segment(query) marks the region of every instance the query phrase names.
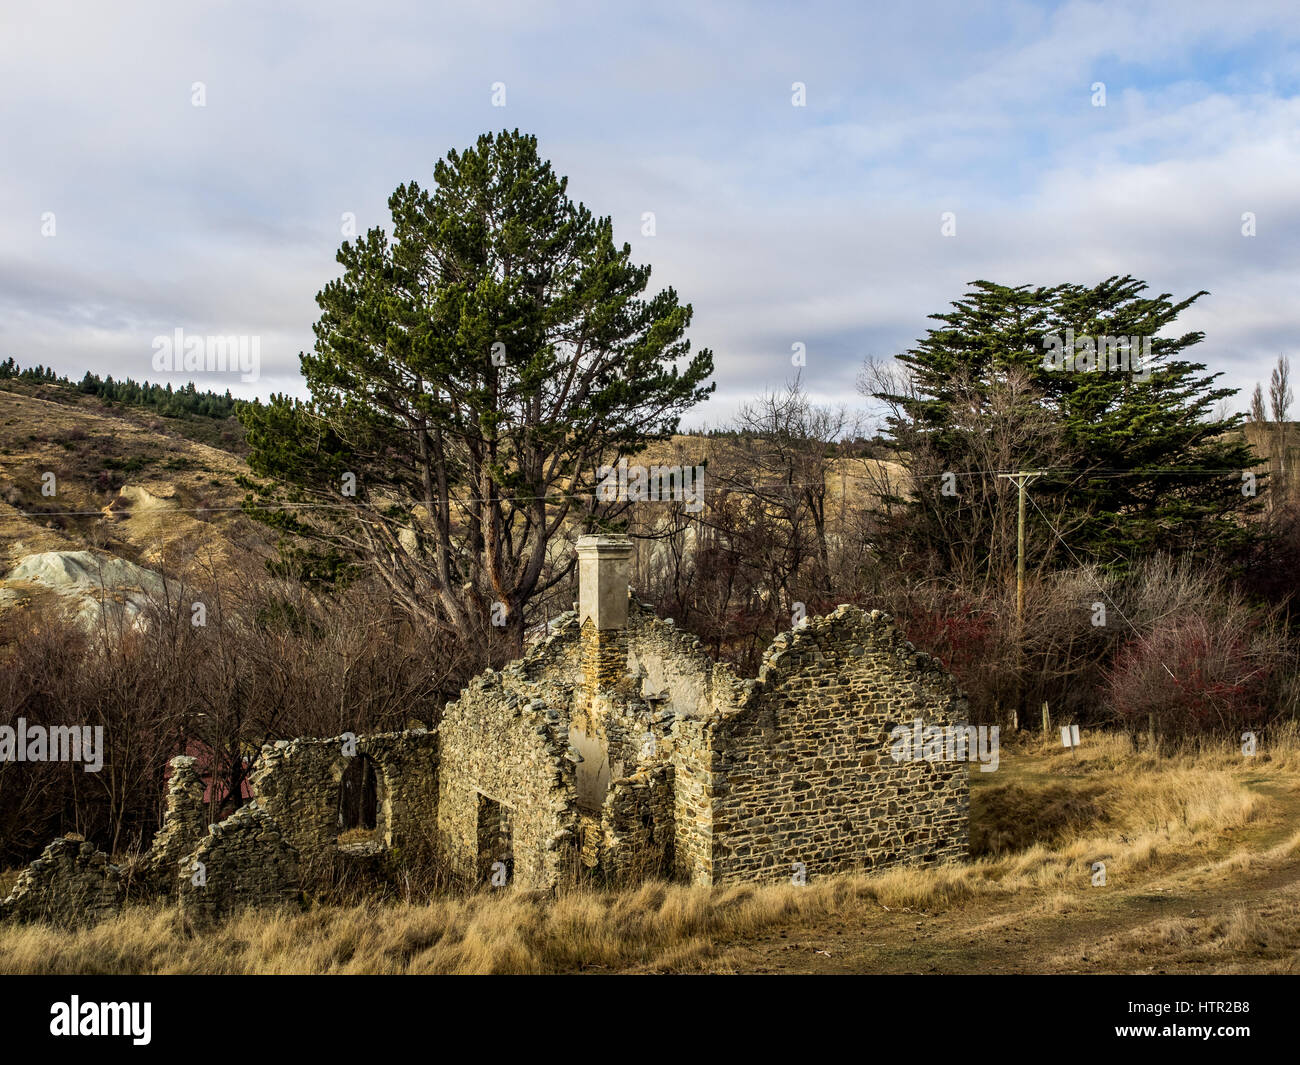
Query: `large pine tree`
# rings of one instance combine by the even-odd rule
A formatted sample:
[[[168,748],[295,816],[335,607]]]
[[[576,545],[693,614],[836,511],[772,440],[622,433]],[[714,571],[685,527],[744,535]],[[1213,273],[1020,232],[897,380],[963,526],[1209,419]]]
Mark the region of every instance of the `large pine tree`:
[[[706,349],[692,356],[685,335],[692,313],[671,288],[646,297],[650,268],[631,263],[629,245],[615,246],[611,221],[568,199],[567,182],[538,156],[536,138],[513,132],[481,136],[475,146],[436,163],[432,193],[413,183],[400,185],[390,199],[393,239],[378,227],[337,253],[345,273],[320,292],[315,351],[300,357],[311,399],[301,403],[282,396],[244,411],[254,471],[290,488],[280,501],[318,504],[297,510],[251,508],[311,544],[317,562],[373,567],[411,612],[464,633],[481,629],[493,612],[503,622],[511,653],[520,650],[529,602],[566,574],[550,567],[550,541],[577,520],[590,526],[613,519],[625,504],[593,501],[596,467],[675,431],[680,415],[711,391],[712,356]]]

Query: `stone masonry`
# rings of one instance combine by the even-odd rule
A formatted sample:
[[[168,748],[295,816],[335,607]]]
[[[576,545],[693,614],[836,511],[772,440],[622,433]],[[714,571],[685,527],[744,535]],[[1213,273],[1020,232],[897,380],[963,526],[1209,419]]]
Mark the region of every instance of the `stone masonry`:
[[[399,733],[281,741],[265,746],[250,778],[254,797],[280,827],[285,839],[307,862],[335,851],[339,829],[340,785],[353,758],[368,758],[376,769],[377,833],[384,848],[403,850],[418,844],[424,836],[432,838],[437,804],[438,760],[438,733],[420,729]]]
[[[112,915],[120,909],[124,894],[121,870],[90,843],[74,836],[57,839],[48,845],[40,857],[23,871],[9,895],[0,905],[0,917],[20,921],[42,921],[69,926],[88,924]]]
[[[566,869],[584,870],[619,881],[664,874],[703,885],[744,880],[789,881],[794,869],[808,875],[963,860],[968,850],[968,765],[957,761],[893,760],[889,732],[898,725],[965,726],[966,699],[937,661],[915,651],[886,615],[846,606],[778,637],[765,655],[758,678],[744,680],[706,655],[698,642],[640,605],[628,595],[630,543],[622,537],[602,536],[579,540],[579,610],[555,620],[547,637],[503,673],[480,676],[443,716],[438,825],[445,849],[462,875],[486,877],[494,857],[510,856],[515,883],[553,888]]]
[[[453,871],[472,882],[487,877],[496,861],[510,869],[516,882],[538,885],[555,884],[561,877],[579,835],[576,777],[577,759],[569,743],[568,723],[572,691],[531,685],[518,669],[480,675],[445,712],[440,726],[441,758],[439,769],[438,826],[443,852]],[[505,825],[511,834],[508,843],[499,838]]]
[[[893,761],[890,751],[890,729],[920,717],[928,726],[965,725],[965,704],[960,691],[935,660],[914,651],[886,616],[843,606],[829,616],[809,620],[803,627],[779,637],[766,654],[757,680],[717,686],[712,714],[686,722],[678,741],[677,836],[683,843],[676,866],[681,877],[703,883],[787,877],[798,862],[809,875],[910,863],[925,864],[964,859],[968,849],[968,767],[965,762]]]
[[[163,823],[142,866],[142,871],[147,887],[163,895],[174,895],[177,887],[176,865],[194,850],[208,831],[207,811],[203,801],[204,784],[195,767],[195,758],[178,755],[171,760],[166,810]]]
[[[229,916],[246,907],[293,903],[298,893],[298,854],[285,841],[278,825],[255,801],[242,807],[221,823],[213,825],[194,851],[179,862],[176,872],[181,910],[197,922],[207,923]]]

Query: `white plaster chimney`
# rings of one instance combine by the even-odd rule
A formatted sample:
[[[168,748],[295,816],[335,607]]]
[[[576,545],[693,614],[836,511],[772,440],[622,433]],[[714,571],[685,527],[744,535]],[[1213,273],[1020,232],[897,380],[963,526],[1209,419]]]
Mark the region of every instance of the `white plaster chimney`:
[[[600,534],[581,536],[577,542],[579,581],[578,621],[581,626],[589,617],[597,631],[623,630],[627,626],[629,585],[631,572],[632,541],[625,535]]]

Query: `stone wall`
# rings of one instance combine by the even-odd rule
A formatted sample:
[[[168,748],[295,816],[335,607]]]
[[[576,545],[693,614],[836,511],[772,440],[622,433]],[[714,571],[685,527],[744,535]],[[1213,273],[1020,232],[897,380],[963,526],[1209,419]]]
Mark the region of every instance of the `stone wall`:
[[[678,878],[694,884],[713,884],[714,868],[713,832],[714,814],[713,805],[721,758],[715,745],[713,732],[708,719],[681,719],[676,722],[673,753],[674,781],[673,805],[675,830],[674,871]]]
[[[629,884],[653,877],[666,878],[672,874],[675,832],[673,805],[673,767],[662,762],[652,769],[640,768],[630,776],[615,780],[612,784],[601,817],[602,847],[599,857],[599,866],[604,874],[616,883]]]
[[[717,709],[703,724],[680,722],[675,750],[679,872],[697,882],[789,879],[794,863],[802,863],[808,876],[903,863],[931,863],[964,859],[968,849],[969,788],[966,762],[893,761],[890,730],[919,718],[927,725],[964,725],[967,704],[951,678],[930,656],[917,653],[885,615],[840,606],[832,615],[813,619],[772,643],[757,680],[716,686]]]
[[[583,665],[578,649],[581,631],[575,611],[566,611],[550,621],[547,634],[528,648],[523,659],[506,668],[537,686],[562,691],[571,691],[582,683]]]
[[[508,820],[513,861],[512,880],[535,888],[555,885],[574,861],[579,839],[576,768],[580,756],[569,743],[571,696],[560,687],[530,682],[518,664],[502,672],[480,674],[462,693],[460,699],[445,708],[439,729],[441,742],[437,805],[439,836],[445,858],[455,873],[471,882],[481,882],[489,863],[482,851],[486,835],[504,812]]]
[[[204,800],[204,784],[195,767],[195,758],[178,755],[170,761],[171,770],[163,824],[154,838],[152,845],[141,866],[146,889],[166,895],[175,894],[177,862],[192,852],[208,831],[208,813]]]
[[[294,903],[299,893],[298,853],[287,843],[279,827],[257,803],[253,802],[242,807],[226,820],[213,825],[192,853],[177,864],[178,895],[182,911],[194,921],[206,923],[231,915],[246,907],[260,907]]]
[[[43,921],[68,926],[87,924],[112,916],[118,912],[124,900],[124,887],[120,868],[109,861],[108,856],[80,837],[63,837],[50,843],[39,858],[23,870],[8,897],[0,903],[0,918],[22,921]]]
[[[967,704],[951,677],[932,658],[916,652],[886,616],[845,606],[776,638],[756,678],[744,680],[707,657],[699,641],[630,599],[624,612],[614,596],[625,559],[609,536],[588,552],[585,573],[612,559],[597,594],[584,597],[586,615],[562,614],[518,663],[476,677],[444,711],[440,728],[352,738],[299,739],[266,745],[250,779],[256,801],[209,830],[193,758],[173,759],[165,821],[143,866],[150,888],[177,891],[183,908],[200,920],[216,919],[245,905],[285,902],[327,880],[339,857],[341,787],[352,758],[366,757],[374,767],[375,839],[357,845],[367,857],[429,857],[429,842],[454,873],[470,884],[484,883],[495,862],[504,862],[514,885],[549,888],[580,867],[622,883],[671,872],[693,883],[788,880],[797,862],[810,877],[841,871],[961,860],[968,851],[968,763],[892,759],[890,730],[918,719],[926,726],[965,725]],[[44,907],[61,918],[112,911],[121,901],[121,874],[90,846],[65,840],[53,843],[0,908],[19,917]]]
[[[712,708],[713,673],[717,665],[707,654],[698,638],[678,630],[672,620],[657,618],[649,606],[633,601],[630,605],[628,639],[628,670],[638,678],[642,696],[664,705],[680,718],[706,716]]]
[[[142,896],[177,896],[183,910],[197,920],[216,920],[240,908],[290,901],[334,872],[338,848],[341,779],[349,761],[342,736],[334,739],[284,741],[265,747],[251,778],[255,799],[218,824],[208,826],[203,785],[192,757],[173,758],[164,821],[140,867]],[[374,846],[390,854],[436,840],[438,734],[414,729],[408,732],[355,737],[353,757],[370,757],[376,769],[377,841],[362,857],[372,859]],[[10,897],[0,904],[0,916],[21,920],[47,919],[69,923],[95,919],[116,912],[124,900],[122,871],[88,843],[67,838],[57,840],[21,875]],[[430,857],[431,848],[418,850],[420,860]]]
[[[965,702],[951,678],[932,660],[915,652],[886,616],[846,607],[777,638],[765,656],[758,678],[741,681],[728,666],[712,663],[696,640],[632,601],[626,631],[602,631],[565,614],[519,664],[478,678],[444,717],[440,794],[440,832],[444,849],[462,876],[483,879],[489,838],[500,851],[503,819],[510,824],[514,881],[536,887],[554,884],[564,864],[561,852],[572,848],[582,866],[624,883],[668,869],[692,883],[788,879],[796,862],[812,877],[832,872],[962,859],[968,847],[968,766],[963,762],[892,761],[890,730],[919,718],[927,725],[965,724]]]
[[[433,837],[436,821],[439,733],[412,729],[405,732],[356,737],[349,745],[343,737],[281,741],[265,746],[250,780],[255,798],[281,828],[287,841],[306,864],[331,858],[337,848],[341,782],[352,757],[367,756],[376,769],[376,830],[382,845],[395,850],[416,846]]]
[[[583,784],[589,762],[579,763],[580,807],[584,810],[582,864],[608,880],[622,883],[671,874],[674,826],[670,756],[675,713],[664,678],[692,678],[694,698],[704,691],[687,641],[629,599],[629,607],[638,614],[638,624],[626,630],[601,631],[585,620],[579,633],[578,654],[582,661],[581,681],[575,703],[571,739],[581,755],[600,760],[602,786],[593,800]]]

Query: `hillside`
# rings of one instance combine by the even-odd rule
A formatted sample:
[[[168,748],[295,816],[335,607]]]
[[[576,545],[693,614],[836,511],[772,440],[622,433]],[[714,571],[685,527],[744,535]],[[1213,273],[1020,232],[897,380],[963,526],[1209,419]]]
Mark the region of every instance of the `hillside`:
[[[234,479],[248,472],[246,464],[232,452],[188,439],[174,429],[173,420],[107,407],[95,399],[55,398],[0,389],[0,569],[7,573],[21,557],[40,552],[93,548],[141,566],[188,578],[199,568],[227,566],[234,560],[271,556],[271,542],[266,532],[238,512],[243,492]],[[43,494],[43,485],[52,484],[54,495]]]
[[[242,428],[235,420],[165,418],[143,408],[108,403],[64,386],[8,381],[0,392],[0,573],[8,573],[22,557],[41,552],[92,549],[177,577],[190,577],[198,570],[272,556],[273,535],[238,512],[244,492],[235,479],[250,472],[239,454],[245,450]],[[842,458],[827,462],[828,507],[861,505],[882,474],[898,484],[903,476],[899,463],[866,458]],[[648,447],[631,461],[643,465],[718,465],[720,441],[702,436],[680,435]],[[56,495],[42,495],[43,477],[53,472]],[[706,479],[706,491],[717,490],[717,477]]]

